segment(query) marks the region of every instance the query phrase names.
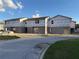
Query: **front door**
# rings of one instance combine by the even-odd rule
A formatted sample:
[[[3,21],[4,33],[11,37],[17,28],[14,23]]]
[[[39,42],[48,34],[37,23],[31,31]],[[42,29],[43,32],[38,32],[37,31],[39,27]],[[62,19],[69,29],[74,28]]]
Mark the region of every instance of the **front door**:
[[[25,27],[25,33],[27,33],[27,27]]]
[[[74,28],[72,28],[70,30],[72,35],[73,32],[74,34]]]

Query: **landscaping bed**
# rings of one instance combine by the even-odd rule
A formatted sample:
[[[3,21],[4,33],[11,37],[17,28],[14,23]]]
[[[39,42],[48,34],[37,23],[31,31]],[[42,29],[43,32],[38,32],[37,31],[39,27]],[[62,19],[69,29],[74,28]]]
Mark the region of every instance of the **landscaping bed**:
[[[0,36],[0,40],[10,40],[19,38],[21,37],[15,36],[3,35],[5,36]]]
[[[44,59],[79,59],[79,39],[68,39],[70,40],[65,40],[59,41],[54,44],[51,45],[46,52],[43,58]]]

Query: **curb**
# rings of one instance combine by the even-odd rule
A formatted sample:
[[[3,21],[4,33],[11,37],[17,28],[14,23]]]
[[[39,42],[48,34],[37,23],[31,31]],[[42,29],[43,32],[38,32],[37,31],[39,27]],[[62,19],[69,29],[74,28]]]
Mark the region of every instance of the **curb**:
[[[41,55],[40,53],[40,58],[38,59],[43,59],[43,57],[45,53],[50,46],[49,44],[47,47],[43,49]]]

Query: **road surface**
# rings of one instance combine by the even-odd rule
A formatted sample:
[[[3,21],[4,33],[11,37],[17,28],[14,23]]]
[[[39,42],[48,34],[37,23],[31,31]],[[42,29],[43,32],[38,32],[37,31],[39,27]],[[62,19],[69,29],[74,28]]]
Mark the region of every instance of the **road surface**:
[[[36,44],[41,43],[54,43],[59,40],[66,40],[64,39],[74,38],[72,37],[50,37],[46,38],[32,38],[34,39],[31,38],[27,39],[29,38],[25,38],[16,40],[2,41],[0,43],[0,59],[39,59],[41,53],[41,49],[37,48],[35,48]]]

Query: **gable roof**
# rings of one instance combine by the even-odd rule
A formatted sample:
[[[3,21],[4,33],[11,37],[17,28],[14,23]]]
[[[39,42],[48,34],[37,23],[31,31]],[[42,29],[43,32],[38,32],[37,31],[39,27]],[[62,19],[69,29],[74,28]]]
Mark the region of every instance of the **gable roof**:
[[[44,19],[50,16],[43,16],[45,17],[41,17],[31,18],[26,19],[29,20],[35,20],[40,19]]]
[[[33,20],[46,20],[44,19],[50,16],[45,16],[43,17],[38,17],[32,18],[28,18],[25,20],[24,21],[24,22],[30,20],[30,21]]]
[[[52,18],[60,17],[58,16],[63,17],[67,18],[72,19],[71,17],[61,15],[57,15]]]
[[[75,21],[71,21],[75,23],[77,22]]]
[[[32,18],[28,18],[24,21],[29,20],[34,20],[41,19],[39,20],[47,18],[49,16],[43,16],[45,17],[40,17]],[[24,17],[20,18],[18,18],[12,19],[4,20],[7,21],[14,21],[19,20],[23,18],[26,18]]]
[[[22,17],[20,18],[8,19],[4,21],[14,21],[19,20],[23,18],[24,18],[26,17]]]

